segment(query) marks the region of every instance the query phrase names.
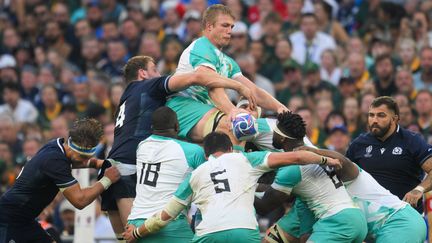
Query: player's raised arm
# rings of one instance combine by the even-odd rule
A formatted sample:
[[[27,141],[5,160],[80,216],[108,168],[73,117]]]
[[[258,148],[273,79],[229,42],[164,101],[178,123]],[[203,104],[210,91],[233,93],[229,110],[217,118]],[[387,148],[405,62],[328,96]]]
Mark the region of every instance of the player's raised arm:
[[[264,90],[258,87],[251,81],[243,75],[239,75],[233,78],[249,88],[256,96],[257,100],[257,105],[265,109],[271,110],[278,113],[282,113],[284,111],[288,111],[288,108],[286,107],[271,95]]]
[[[343,155],[335,151],[328,150],[324,149],[313,148],[308,146],[302,146],[297,148],[295,149],[298,150],[303,150],[308,151],[324,156],[337,159],[341,162],[342,168],[341,170],[336,170],[336,173],[341,180],[345,182],[353,180],[358,177],[359,171],[357,167],[353,162]]]
[[[282,166],[293,165],[298,165],[315,164],[326,165],[337,168],[341,167],[340,160],[329,157],[322,156],[318,154],[312,152],[306,151],[295,151],[293,152],[279,152],[271,153],[268,158],[268,166],[271,168],[277,168]]]
[[[236,90],[240,94],[245,97],[252,105],[254,108],[256,104],[256,98],[252,91],[246,86],[232,79],[227,78],[220,75],[213,71],[214,70],[209,69],[209,71],[198,70],[188,74],[177,74],[171,77],[168,86],[169,90],[174,91],[179,91],[187,88],[192,85],[204,86],[210,89],[219,88],[224,88]]]

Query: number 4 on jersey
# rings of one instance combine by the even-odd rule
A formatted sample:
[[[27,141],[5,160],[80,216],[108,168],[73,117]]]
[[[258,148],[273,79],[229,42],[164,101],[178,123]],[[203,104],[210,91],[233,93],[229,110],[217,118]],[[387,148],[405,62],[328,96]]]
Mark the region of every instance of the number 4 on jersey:
[[[119,108],[119,112],[117,118],[116,117],[116,122],[115,127],[119,127],[119,128],[123,126],[123,124],[125,117],[125,108],[126,102],[124,102]]]

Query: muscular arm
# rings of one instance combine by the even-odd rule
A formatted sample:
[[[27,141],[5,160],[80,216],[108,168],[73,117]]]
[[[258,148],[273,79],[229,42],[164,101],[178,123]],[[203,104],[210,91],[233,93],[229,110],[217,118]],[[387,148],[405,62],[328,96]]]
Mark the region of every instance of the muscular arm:
[[[231,104],[226,104],[222,101],[222,106],[230,108],[234,107],[226,95],[223,88],[226,88],[235,90],[247,98],[252,105],[255,106],[256,101],[252,91],[246,86],[232,79],[227,78],[220,75],[213,71],[212,69],[202,66],[192,73],[186,74],[180,74],[172,76],[170,79],[168,88],[172,91],[178,91],[186,89],[190,86],[195,85],[204,86],[210,89],[214,89],[219,90],[219,92],[224,92],[226,100]],[[218,96],[222,94],[217,93]]]
[[[320,155],[332,158],[337,159],[341,162],[342,168],[342,169],[336,171],[337,176],[344,182],[353,180],[358,177],[359,171],[356,165],[349,159],[343,155],[335,151],[334,151],[323,149],[314,148],[310,147],[304,146],[298,149],[302,149],[313,152]]]
[[[83,189],[80,187],[79,183],[77,183],[71,186],[66,188],[63,192],[63,194],[70,203],[75,207],[79,209],[83,209],[96,199],[104,190],[104,186],[99,182],[98,182],[93,185],[93,186]]]
[[[278,113],[280,113],[283,111],[287,111],[288,109],[271,95],[262,89],[258,87],[251,81],[242,75],[241,75],[233,79],[235,79],[240,82],[247,87],[252,91],[252,93],[256,94],[257,101],[257,105],[262,107],[262,108],[274,111]]]
[[[323,160],[323,156],[312,152],[306,151],[295,151],[293,152],[279,152],[271,153],[268,158],[268,166],[271,168],[277,168],[282,166],[293,165],[319,164],[321,164]],[[341,163],[336,159],[326,157],[328,165],[333,166],[337,166]]]
[[[423,193],[426,192],[430,191],[432,188],[432,157],[429,157],[422,165],[421,167],[427,174],[426,178],[415,188],[408,192],[406,194],[403,199],[405,201],[412,205],[414,207],[418,206],[417,205],[419,200],[423,197]]]
[[[281,206],[281,204],[287,201],[288,200],[293,198],[293,197],[275,189],[271,187],[269,187],[265,192],[263,197],[260,199],[256,197],[255,196],[254,206],[258,214],[263,215],[265,215],[271,212],[277,208]]]

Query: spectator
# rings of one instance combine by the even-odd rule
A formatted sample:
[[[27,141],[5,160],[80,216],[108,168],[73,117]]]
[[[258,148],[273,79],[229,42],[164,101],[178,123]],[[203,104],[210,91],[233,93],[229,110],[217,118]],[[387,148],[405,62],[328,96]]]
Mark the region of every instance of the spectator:
[[[365,83],[369,81],[370,79],[370,75],[367,69],[366,68],[365,58],[363,54],[354,52],[349,54],[347,63],[348,65],[349,76],[353,78],[355,82],[355,84],[358,90],[364,89],[363,88],[365,84]]]
[[[343,99],[349,98],[352,97],[357,97],[358,95],[357,88],[355,82],[355,80],[351,77],[343,77],[339,80],[338,89]]]
[[[189,10],[184,16],[184,19],[186,23],[186,33],[183,40],[185,46],[188,46],[191,42],[200,37],[201,33],[201,13],[197,11],[193,10]]]
[[[5,54],[0,56],[0,80],[5,81],[18,82],[18,74],[15,68],[16,68],[16,61],[14,57],[8,54]]]
[[[402,62],[402,66],[407,69],[414,73],[418,72],[420,69],[420,60],[417,55],[416,42],[412,39],[410,39],[406,38],[399,41],[398,46],[398,52],[400,56]]]
[[[269,80],[263,76],[257,73],[256,63],[254,59],[251,55],[242,55],[237,58],[236,61],[242,71],[243,75],[253,82],[254,82],[256,86],[264,90],[268,93],[274,97],[275,97],[275,91],[273,86],[270,80]],[[237,102],[238,99],[234,98],[232,95],[230,96],[231,100],[235,100]]]
[[[400,114],[399,123],[402,127],[407,129],[411,124],[415,123],[415,121],[416,119],[412,109],[411,106],[400,106],[399,111]],[[420,134],[420,129],[418,131]]]
[[[322,79],[328,81],[335,86],[338,86],[340,78],[341,78],[342,72],[341,68],[338,67],[339,65],[337,56],[335,51],[330,49],[324,51],[321,55],[321,63],[320,74]]]
[[[44,132],[51,129],[50,124],[53,119],[57,118],[60,114],[62,109],[62,105],[59,100],[59,97],[57,89],[52,85],[46,85],[42,87],[41,92],[41,96],[42,106],[39,111],[38,122],[38,124],[43,128]]]
[[[132,55],[136,55],[138,52],[140,41],[141,31],[139,26],[133,19],[129,18],[128,18],[123,21],[121,25],[120,30],[122,36],[125,40],[127,44],[128,50],[128,52]]]
[[[161,48],[157,36],[151,33],[146,33],[142,35],[139,50],[139,55],[141,55],[150,56],[154,58],[157,63],[160,60],[161,56]]]
[[[414,85],[416,90],[424,89],[428,89],[432,92],[432,47],[425,47],[421,49],[420,54],[420,61],[421,71],[420,71],[414,75]]]
[[[87,36],[90,36],[94,30],[92,28],[88,20],[86,19],[81,19],[77,21],[74,26],[74,30],[75,36],[79,39],[83,38]]]
[[[174,74],[176,70],[178,61],[183,50],[184,49],[181,43],[175,38],[171,38],[165,42],[163,53],[163,57],[160,61],[157,66],[157,68],[161,74]]]
[[[379,96],[390,96],[396,93],[397,89],[395,84],[394,75],[394,67],[390,55],[384,55],[378,56],[375,63],[376,77],[374,80],[375,87],[377,91]]]
[[[122,40],[118,39],[114,39],[107,42],[107,58],[103,59],[96,64],[96,68],[100,69],[106,74],[112,77],[121,77],[123,72],[122,73],[122,69],[126,62],[129,57],[127,48],[125,44]]]
[[[86,113],[88,109],[92,106],[93,106],[97,105],[91,101],[90,98],[90,86],[87,77],[83,76],[80,77],[76,78],[74,86],[73,94],[75,101],[75,106],[77,111],[77,115],[80,119],[81,118],[85,117],[87,113]]]
[[[302,9],[304,6],[304,0],[288,0],[286,4],[288,10],[288,14],[285,25],[286,33],[290,35],[291,34],[299,30],[300,26],[301,17]]]
[[[348,97],[344,100],[343,105],[343,107],[342,112],[346,120],[346,124],[345,124],[349,133],[350,137],[355,138],[363,132],[365,131],[365,127],[364,126],[361,122],[361,118],[363,114],[360,111],[359,103],[357,99],[353,97]]]
[[[347,128],[343,125],[337,125],[330,130],[329,133],[327,141],[328,143],[327,147],[328,149],[336,151],[344,155],[348,148],[351,139],[348,132]]]
[[[22,139],[18,136],[18,132],[19,130],[12,117],[7,115],[0,115],[0,141],[1,141],[7,144],[12,152],[13,160],[14,164],[16,160],[21,160],[22,156]]]
[[[48,20],[48,21],[45,26],[43,34],[42,43],[47,48],[51,48],[57,51],[62,57],[67,58],[68,58],[72,50],[72,48],[65,40],[63,31],[65,31],[66,30],[62,30],[59,23],[53,20]]]
[[[346,44],[349,39],[348,35],[345,30],[342,26],[338,21],[333,19],[332,14],[332,6],[326,1],[318,1],[314,3],[314,11],[319,23],[319,29],[324,33],[331,35],[338,44]]]
[[[35,104],[39,101],[38,92],[39,94],[39,89],[37,86],[36,69],[32,66],[27,65],[22,68],[21,73],[21,97],[26,100],[27,100],[33,103],[31,104]]]
[[[249,48],[249,43],[248,28],[246,24],[242,22],[238,21],[234,23],[234,26],[231,32],[231,40],[229,48],[227,51],[227,54],[234,59],[241,55],[243,55],[247,53]]]
[[[6,104],[0,105],[0,114],[7,114],[12,116],[17,123],[21,124],[27,122],[35,122],[38,116],[38,112],[31,102],[25,100],[20,97],[20,89],[19,84],[10,82],[3,83],[3,89],[2,96],[5,103]]]
[[[36,138],[26,138],[28,139],[24,140],[23,147],[23,153],[25,160],[25,162],[30,161],[33,156],[36,155],[36,154],[42,146],[42,144],[40,140]]]
[[[48,138],[46,139],[63,138],[67,138],[69,133],[69,127],[68,122],[65,117],[61,116],[59,116],[51,121],[51,130],[49,136],[45,136]]]
[[[102,40],[106,41],[107,42],[111,40],[118,39],[120,38],[120,32],[118,28],[117,23],[115,20],[109,19],[111,20],[107,20],[102,23]]]
[[[395,83],[396,89],[397,87],[397,92],[403,94],[409,98],[410,105],[411,104],[413,104],[416,96],[417,92],[414,87],[413,78],[412,74],[410,70],[410,69],[403,68],[399,68],[396,73]]]
[[[275,55],[276,57],[275,62],[273,62],[274,71],[271,76],[270,79],[274,84],[276,90],[280,90],[279,84],[280,85],[282,84],[283,76],[283,64],[286,62],[291,59],[292,48],[292,44],[289,39],[290,38],[280,37],[276,43],[275,48]]]
[[[277,95],[277,99],[283,104],[287,104],[293,96],[306,96],[303,90],[302,81],[302,76],[301,67],[294,59],[289,59],[282,65],[283,69],[283,80],[279,83],[274,86],[278,91]]]
[[[86,72],[87,70],[94,69],[97,67],[97,63],[101,60],[102,56],[102,50],[101,45],[95,36],[86,36],[81,39],[81,56],[82,58],[80,60],[79,65],[82,71]]]
[[[421,131],[425,138],[428,143],[432,143],[432,135],[430,131],[431,127],[432,119],[432,95],[431,91],[427,90],[419,90],[415,100],[415,108],[417,112],[418,115],[417,122],[419,124]]]
[[[306,13],[308,14],[302,14],[301,21],[300,30],[290,35],[291,42],[293,43],[293,52],[292,57],[298,62],[302,65],[308,62],[320,63],[320,57],[323,51],[327,49],[336,49],[336,44],[333,37],[319,31],[318,28],[318,20],[314,14]]]

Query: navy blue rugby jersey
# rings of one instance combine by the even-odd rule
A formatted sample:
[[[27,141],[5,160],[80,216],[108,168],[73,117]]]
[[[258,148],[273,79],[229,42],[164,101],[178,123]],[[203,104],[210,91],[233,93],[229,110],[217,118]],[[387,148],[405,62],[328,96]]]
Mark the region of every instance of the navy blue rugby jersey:
[[[125,164],[136,164],[136,150],[139,142],[151,135],[151,116],[154,111],[166,103],[166,97],[172,93],[168,87],[168,83],[171,76],[164,76],[147,80],[131,82],[127,87],[122,96],[116,112],[116,121],[114,133],[114,143],[108,157]]]
[[[59,188],[66,188],[75,184],[78,181],[72,176],[71,171],[72,162],[66,156],[63,144],[65,139],[59,138],[49,142],[39,150],[37,154],[32,159],[26,163],[12,188],[7,191],[0,199],[0,223],[7,223],[13,225],[19,225],[33,220],[41,213],[44,208],[50,204],[59,191]]]

